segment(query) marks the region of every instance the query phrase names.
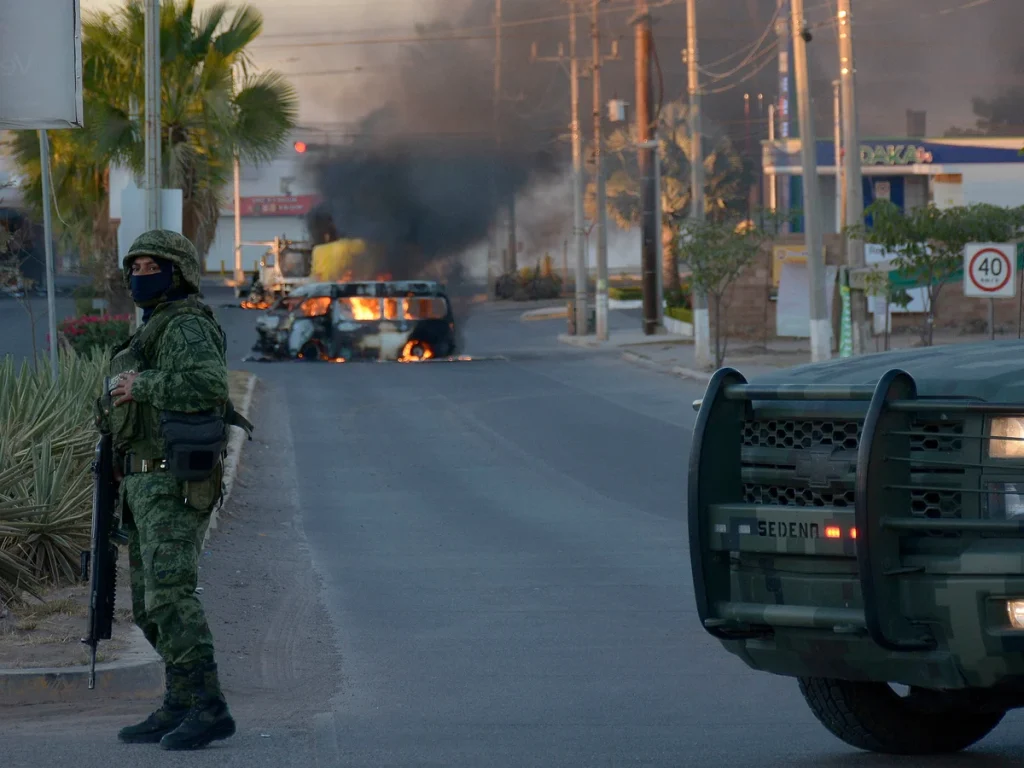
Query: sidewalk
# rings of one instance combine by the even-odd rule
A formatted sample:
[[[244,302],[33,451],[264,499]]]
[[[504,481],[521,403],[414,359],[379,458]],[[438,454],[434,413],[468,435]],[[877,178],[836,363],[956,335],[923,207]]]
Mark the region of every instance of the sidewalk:
[[[648,336],[639,330],[613,331],[608,341],[599,341],[593,336],[571,336],[560,333],[558,341],[577,347],[620,351],[623,357],[631,362],[703,382],[709,381],[714,368],[703,370],[696,364],[692,338],[666,333]],[[767,345],[739,340],[728,341],[724,365],[735,368],[749,378],[811,362],[808,340],[794,339],[775,339]],[[933,346],[956,344],[982,343],[990,340],[988,334],[962,334],[936,331]],[[890,351],[918,348],[923,346],[917,333],[890,337]],[[877,337],[870,353],[884,352],[884,338]],[[1016,339],[1018,334],[1014,333],[997,334],[996,341]]]

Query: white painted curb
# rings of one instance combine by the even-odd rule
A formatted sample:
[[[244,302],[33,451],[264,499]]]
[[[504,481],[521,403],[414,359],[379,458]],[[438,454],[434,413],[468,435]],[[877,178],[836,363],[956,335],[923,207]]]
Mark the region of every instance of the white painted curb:
[[[220,511],[225,507],[229,499],[237,473],[242,449],[247,438],[246,432],[238,428],[234,428],[229,439],[227,455],[224,461],[224,495],[222,501],[213,511],[201,546],[205,547],[212,531],[217,528]],[[255,386],[258,379],[254,374],[249,380],[242,401],[237,407],[240,414],[248,419],[250,412]]]

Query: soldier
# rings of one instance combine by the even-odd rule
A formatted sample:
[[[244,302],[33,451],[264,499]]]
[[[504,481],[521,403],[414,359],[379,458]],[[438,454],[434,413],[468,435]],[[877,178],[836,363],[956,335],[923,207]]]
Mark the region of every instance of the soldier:
[[[166,230],[152,230],[138,237],[123,260],[123,277],[135,304],[143,310],[143,322],[128,342],[114,349],[109,390],[100,402],[99,427],[112,433],[120,488],[121,526],[128,535],[133,618],[165,663],[166,690],[163,705],[142,722],[119,731],[119,740],[131,743],[159,743],[165,750],[195,749],[234,735],[236,727],[220,687],[211,633],[196,591],[199,553],[212,511],[220,499],[227,424],[240,425],[229,402],[224,334],[210,309],[198,300],[200,277],[198,255],[192,243],[182,235]]]

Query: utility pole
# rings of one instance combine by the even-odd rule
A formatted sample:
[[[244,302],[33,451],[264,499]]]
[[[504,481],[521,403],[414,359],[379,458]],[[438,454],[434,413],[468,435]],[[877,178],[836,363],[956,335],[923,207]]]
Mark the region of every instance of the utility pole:
[[[162,191],[161,114],[161,63],[160,40],[160,0],[145,0],[144,22],[145,26],[145,159],[145,187],[147,229],[158,229],[161,225]],[[136,307],[135,327],[142,323],[142,310]]]
[[[855,69],[852,36],[852,18],[850,12],[850,0],[838,0],[838,27],[840,62],[840,77],[845,147],[844,163],[846,223],[852,225],[861,223],[863,219],[863,201],[862,178],[855,89]],[[867,353],[871,335],[868,317],[867,296],[863,289],[851,290],[851,310],[853,351],[854,355]],[[865,267],[864,243],[860,240],[848,237],[846,242],[847,264],[852,270]]]
[[[502,0],[495,0],[495,58],[494,81],[494,116],[497,147],[501,148],[501,139],[500,107],[502,100],[503,15]],[[515,191],[510,187],[508,191],[507,207],[508,225],[507,237],[508,241],[505,263],[502,270],[507,273],[516,271],[518,247],[517,236]]]
[[[573,241],[576,254],[575,286],[576,322],[577,334],[586,334],[586,305],[588,289],[586,234],[584,223],[584,180],[582,136],[580,121],[579,86],[582,60],[577,54],[577,36],[578,0],[568,0],[570,6],[569,57],[565,56],[563,44],[559,43],[557,56],[540,58],[537,54],[537,43],[532,44],[530,62],[553,62],[564,63],[568,57],[570,68],[571,126],[573,169],[574,236]],[[601,323],[601,282],[602,268],[604,275],[604,316],[607,323],[607,270],[606,207],[601,201],[605,194],[601,163],[602,118],[600,112],[600,70],[604,62],[619,60],[617,41],[612,43],[610,55],[601,56],[596,22],[598,11],[598,0],[591,0],[594,18],[592,30],[594,58],[588,65],[595,80],[594,88],[595,108],[595,170],[598,199],[597,214],[598,295],[595,321]]]
[[[788,27],[790,11],[789,0],[777,0],[778,17],[776,28],[778,39],[778,73],[779,77],[778,126],[777,131],[778,137],[784,141],[790,137],[790,68],[789,55],[790,43]],[[787,215],[782,222],[782,233],[788,233],[790,229],[789,218],[790,205],[789,176],[777,176],[777,200],[779,208]]]
[[[592,61],[591,65],[593,93],[594,167],[596,213],[596,263],[597,269],[596,292],[596,335],[599,340],[609,339],[608,318],[608,300],[607,221],[605,182],[603,168],[603,125],[601,76],[602,58],[600,44],[599,17],[601,0],[592,0],[591,36],[592,40]]]
[[[495,146],[495,154],[492,162],[491,185],[492,210],[496,212],[500,210],[500,194],[498,177],[501,166],[500,150],[501,144],[501,133],[500,110],[502,86],[502,0],[495,0],[494,24],[495,30],[494,76],[492,116]],[[498,245],[498,218],[496,214],[489,233],[488,278],[490,296],[494,297],[496,284],[493,274],[493,268],[496,261],[500,264],[498,275],[505,274],[507,265],[505,259],[499,260],[500,249]]]
[[[697,38],[695,0],[687,0],[687,55],[690,137],[691,191],[691,218],[697,222],[705,221],[705,189],[704,164],[701,112],[701,96],[699,84],[699,60]],[[694,282],[692,299],[693,313],[695,363],[702,369],[712,364],[710,346],[710,321],[707,298]]]
[[[833,123],[835,186],[834,194],[835,204],[835,216],[837,232],[842,232],[844,214],[843,205],[843,194],[842,151],[840,81],[836,79],[833,83]]]
[[[770,103],[768,106],[768,139],[771,145],[774,165],[776,161],[774,160],[777,156],[774,145],[775,137],[775,119],[776,105]],[[777,195],[776,172],[769,173],[768,183],[769,209],[774,214],[777,210]]]
[[[637,12],[634,18],[635,30],[635,73],[637,142],[640,177],[641,223],[641,263],[643,298],[643,331],[645,335],[654,335],[659,327],[657,304],[663,297],[658,296],[657,257],[657,223],[655,219],[656,180],[653,172],[654,150],[650,142],[654,124],[651,64],[652,35],[650,14],[647,0],[637,0]]]
[[[802,161],[803,201],[805,237],[809,278],[809,305],[811,360],[815,362],[831,358],[831,324],[827,309],[822,229],[819,212],[820,203],[813,115],[811,102],[806,44],[810,34],[805,28],[803,0],[791,0],[791,9],[794,62]]]
[[[569,33],[571,97],[571,124],[573,173],[574,243],[576,255],[575,304],[576,326],[576,335],[587,335],[587,309],[588,281],[584,235],[583,175],[582,162],[582,141],[579,110],[579,61],[577,55],[577,0],[569,0],[570,10],[570,28]]]

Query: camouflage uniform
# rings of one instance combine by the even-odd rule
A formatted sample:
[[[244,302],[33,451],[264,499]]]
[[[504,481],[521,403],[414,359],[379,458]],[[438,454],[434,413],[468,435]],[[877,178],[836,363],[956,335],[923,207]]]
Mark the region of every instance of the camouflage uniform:
[[[200,276],[197,252],[189,239],[171,231],[153,230],[138,237],[123,260],[125,284],[132,287],[131,264],[139,256],[153,257],[166,274],[169,289],[144,301],[134,298],[148,316],[128,342],[114,349],[109,376],[138,371],[129,402],[114,406],[108,393],[99,401],[100,428],[112,432],[117,466],[125,468],[120,494],[122,528],[128,534],[131,590],[134,620],[165,662],[166,692],[163,705],[143,722],[121,730],[119,737],[123,742],[158,742],[166,749],[190,749],[233,734],[236,728],[220,688],[211,633],[196,591],[199,553],[213,507],[221,499],[222,462],[207,479],[182,481],[166,470],[161,414],[194,414],[202,412],[228,412],[228,384],[224,335],[211,310],[198,300]]]

